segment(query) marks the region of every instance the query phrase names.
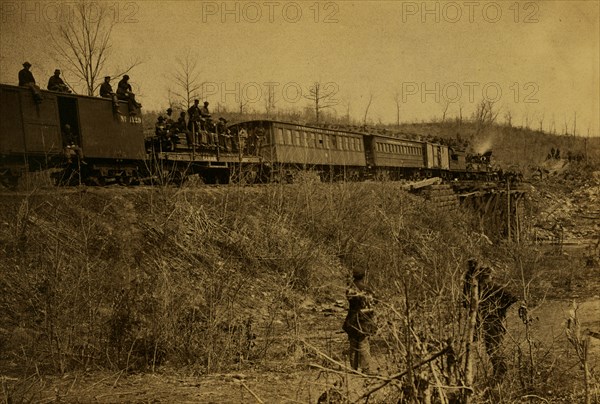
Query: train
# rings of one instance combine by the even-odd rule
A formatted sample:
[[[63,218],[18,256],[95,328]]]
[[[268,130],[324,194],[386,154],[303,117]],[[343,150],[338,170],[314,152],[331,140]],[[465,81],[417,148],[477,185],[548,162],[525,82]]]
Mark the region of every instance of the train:
[[[127,102],[120,100],[116,109],[111,99],[42,90],[42,102],[35,99],[30,88],[0,84],[0,183],[6,187],[15,187],[25,172],[52,170],[52,177],[58,185],[86,184],[91,185],[182,182],[191,176],[201,177],[203,182],[208,183],[293,181],[300,171],[312,170],[325,180],[384,180],[419,179],[437,176],[447,180],[494,180],[496,175],[491,165],[491,152],[473,156],[458,148],[433,142],[411,140],[359,131],[323,128],[273,120],[256,120],[234,123],[223,128],[218,125],[212,125],[191,135],[184,133],[169,133],[167,139],[157,132],[145,133],[139,111],[130,111]],[[63,128],[70,127],[70,139],[66,138]],[[82,154],[74,158],[73,148]]]

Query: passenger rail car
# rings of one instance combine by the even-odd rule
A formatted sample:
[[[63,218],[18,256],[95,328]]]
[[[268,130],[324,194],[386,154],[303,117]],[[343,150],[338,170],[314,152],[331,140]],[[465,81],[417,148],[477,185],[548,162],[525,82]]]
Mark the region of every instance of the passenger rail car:
[[[321,128],[276,121],[257,120],[244,122],[230,126],[229,130],[249,144],[249,149],[254,150],[261,159],[267,180],[284,181],[289,180],[299,171],[310,169],[320,173],[325,177],[336,179],[359,179],[363,174],[367,165],[362,134]]]

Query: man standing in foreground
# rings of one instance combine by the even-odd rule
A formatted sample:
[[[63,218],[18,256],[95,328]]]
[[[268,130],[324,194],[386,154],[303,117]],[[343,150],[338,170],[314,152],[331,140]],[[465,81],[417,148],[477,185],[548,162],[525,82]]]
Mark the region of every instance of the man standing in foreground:
[[[371,373],[371,358],[369,341],[369,337],[376,333],[376,325],[374,315],[374,296],[371,290],[366,284],[364,279],[365,275],[365,271],[361,269],[355,269],[353,272],[353,279],[346,293],[349,306],[348,312],[342,328],[348,335],[350,346],[350,360],[351,366],[355,371],[360,369],[365,373]]]
[[[471,296],[471,285],[475,276],[478,285],[479,297],[476,324],[476,330],[482,333],[486,351],[489,357],[493,367],[494,377],[500,382],[507,371],[507,366],[501,350],[504,337],[506,332],[505,321],[506,315],[508,308],[518,300],[501,286],[492,281],[491,270],[489,267],[480,266],[475,259],[469,259],[463,292],[465,297],[464,306],[468,308],[471,304],[469,297]]]

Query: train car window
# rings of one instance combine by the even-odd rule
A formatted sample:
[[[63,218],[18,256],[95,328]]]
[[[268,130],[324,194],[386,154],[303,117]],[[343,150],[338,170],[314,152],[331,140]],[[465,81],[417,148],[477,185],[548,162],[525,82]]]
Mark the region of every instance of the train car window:
[[[331,145],[333,149],[337,149],[338,148],[337,139],[336,135],[331,135]]]
[[[330,136],[329,134],[325,134],[324,137],[324,148],[326,149],[330,149]]]
[[[283,136],[283,128],[277,128],[276,135],[275,143],[278,144],[282,144],[284,143]]]
[[[286,129],[285,132],[284,140],[284,144],[291,145],[292,143],[292,133],[290,129]]]
[[[360,139],[356,138],[355,140],[357,147],[356,146],[357,151],[362,151],[362,147],[361,144]]]
[[[322,148],[324,148],[325,147],[323,138],[323,134],[319,133],[318,136],[318,140],[317,147]]]
[[[301,144],[301,132],[299,130],[295,130],[297,131],[294,131],[294,145],[300,146]]]

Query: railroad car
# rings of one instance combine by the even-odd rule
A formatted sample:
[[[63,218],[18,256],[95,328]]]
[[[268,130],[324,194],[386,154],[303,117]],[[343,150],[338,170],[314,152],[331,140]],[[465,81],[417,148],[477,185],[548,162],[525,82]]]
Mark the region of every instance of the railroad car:
[[[41,102],[36,102],[29,88],[2,84],[0,88],[0,103],[2,107],[0,114],[0,177],[6,183],[13,183],[18,179],[23,171],[34,171],[63,166],[65,159],[64,149],[68,141],[65,137],[64,130],[66,124],[70,126],[72,136],[70,140],[80,148],[87,164],[79,169],[86,171],[86,177],[98,180],[107,176],[132,178],[137,176],[140,164],[146,157],[141,117],[131,115],[126,102],[120,102],[116,111],[110,99],[45,91],[41,91],[43,98]]]
[[[263,120],[242,122],[228,127],[234,135],[247,138],[248,150],[260,157],[268,180],[290,180],[297,172],[308,169],[318,172],[324,177],[336,179],[358,179],[362,178],[367,165],[362,134],[358,133],[313,127],[277,121]]]

